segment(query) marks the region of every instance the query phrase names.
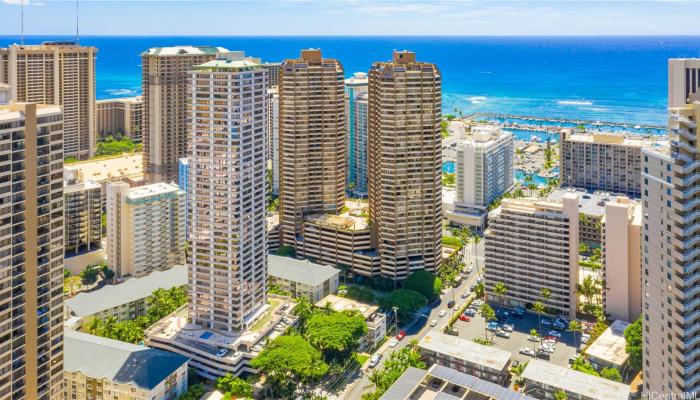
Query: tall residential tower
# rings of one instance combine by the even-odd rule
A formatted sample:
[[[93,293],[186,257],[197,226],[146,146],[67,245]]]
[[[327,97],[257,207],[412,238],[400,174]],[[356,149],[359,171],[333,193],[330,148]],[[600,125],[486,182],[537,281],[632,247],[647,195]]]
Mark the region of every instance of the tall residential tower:
[[[300,233],[305,215],[318,212],[337,213],[344,207],[345,187],[345,109],[343,68],[337,60],[323,58],[319,49],[302,50],[300,58],[285,60],[281,68],[279,86],[280,207],[281,239],[283,245],[294,245],[296,236]]]
[[[442,198],[441,189],[442,141],[440,132],[441,112],[441,74],[434,64],[416,61],[415,53],[407,51],[395,51],[391,61],[374,63],[369,73],[369,87],[368,158],[369,174],[368,178],[369,216],[372,232],[372,240],[381,257],[381,274],[392,279],[405,279],[413,270],[424,269],[434,271],[439,267],[442,257]]]
[[[351,78],[345,80],[346,106],[347,130],[346,145],[347,155],[346,174],[347,188],[349,192],[358,197],[367,197],[367,131],[368,123],[367,119],[368,105],[368,79],[366,73],[358,72]]]
[[[31,103],[17,103],[0,107],[0,205],[0,366],[0,399],[52,400],[63,398],[63,272],[64,243],[63,220],[63,124],[61,108],[57,106],[44,106]]]
[[[64,139],[64,156],[85,159],[94,155],[96,145],[95,98],[95,62],[97,51],[94,47],[80,46],[71,42],[47,42],[40,45],[15,45],[0,49],[0,82],[8,83],[12,89],[12,99],[17,102],[31,102],[60,105],[63,111]]]

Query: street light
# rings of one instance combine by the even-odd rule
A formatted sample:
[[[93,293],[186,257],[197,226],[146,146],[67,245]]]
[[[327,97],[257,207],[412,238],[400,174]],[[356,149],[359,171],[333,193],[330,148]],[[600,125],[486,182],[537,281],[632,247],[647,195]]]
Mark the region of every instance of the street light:
[[[397,313],[398,307],[394,306],[393,305],[392,309],[395,315],[395,334],[398,335],[398,318]]]

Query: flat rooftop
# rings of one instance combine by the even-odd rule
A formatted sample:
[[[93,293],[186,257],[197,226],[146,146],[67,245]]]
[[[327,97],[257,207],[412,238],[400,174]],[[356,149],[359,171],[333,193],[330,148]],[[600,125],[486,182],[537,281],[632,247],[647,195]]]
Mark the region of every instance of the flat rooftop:
[[[140,200],[162,195],[167,194],[176,193],[180,190],[177,185],[162,182],[158,183],[131,188],[128,195],[128,200]]]
[[[182,265],[173,267],[164,271],[155,271],[146,276],[129,278],[122,283],[114,285],[107,285],[97,290],[90,292],[83,292],[65,301],[66,307],[74,314],[80,317],[87,316],[131,302],[148,296],[155,290],[159,288],[167,289],[186,285],[188,281],[187,272],[187,266]]]
[[[355,300],[341,297],[332,294],[325,297],[316,303],[316,307],[325,307],[326,303],[331,303],[331,308],[336,311],[340,312],[348,310],[354,310],[359,311],[366,319],[372,315],[377,311],[379,307],[375,305],[372,305]]]
[[[329,214],[312,214],[306,217],[305,221],[316,224],[340,229],[351,230],[363,230],[368,229],[368,220],[365,216],[368,212],[368,203],[360,201],[346,200],[345,205],[347,210],[339,215]]]
[[[561,202],[563,198],[566,194],[571,193],[578,195],[579,199],[579,211],[585,215],[601,217],[604,215],[606,202],[615,202],[617,196],[606,192],[588,192],[583,190],[571,189],[556,189],[546,198],[551,201]]]
[[[629,386],[624,384],[578,371],[548,362],[533,358],[528,363],[521,376],[525,379],[555,388],[578,394],[594,399],[617,400],[628,400],[630,393]]]
[[[155,388],[169,376],[187,363],[189,359],[179,354],[92,335],[67,329],[64,333],[64,370],[72,372],[79,372],[88,377],[96,379],[106,379],[115,383],[131,385],[143,390],[149,391]]]
[[[331,278],[338,275],[341,271],[333,267],[314,263],[308,260],[300,260],[293,258],[274,255],[268,255],[268,275],[314,287],[322,284]]]
[[[135,178],[143,176],[143,157],[141,153],[135,154],[124,154],[120,156],[75,162],[76,163],[67,164],[66,167],[77,168],[81,170],[84,179],[99,182],[124,178]]]
[[[24,105],[29,103],[11,103],[13,104],[0,105],[0,121],[10,121],[19,119],[24,118]],[[61,113],[61,107],[56,105],[49,105],[37,104],[37,117],[53,114]]]
[[[171,56],[194,55],[206,55],[208,54],[213,55],[219,53],[228,52],[228,50],[222,47],[206,46],[197,46],[185,45],[181,46],[158,47],[150,48],[141,55],[156,56]]]
[[[629,356],[625,350],[626,345],[626,341],[624,337],[624,331],[630,324],[624,321],[616,320],[589,346],[586,352],[589,356],[618,367],[622,367],[626,362]]]
[[[590,134],[578,133],[573,133],[567,139],[567,141],[590,143],[594,143],[614,145],[633,147],[654,147],[656,143],[665,141],[645,136],[637,135],[613,133],[594,133]]]
[[[96,104],[120,103],[142,104],[143,102],[143,97],[141,96],[134,96],[132,97],[115,98],[96,100]]]
[[[431,331],[421,339],[418,346],[424,349],[438,353],[444,354],[498,371],[503,371],[510,362],[511,353],[491,346],[487,346],[476,343],[472,341],[438,332]]]

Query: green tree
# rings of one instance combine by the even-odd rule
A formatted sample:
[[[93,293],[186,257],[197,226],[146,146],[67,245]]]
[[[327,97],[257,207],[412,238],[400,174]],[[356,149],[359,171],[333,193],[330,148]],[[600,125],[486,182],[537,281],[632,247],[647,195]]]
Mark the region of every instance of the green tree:
[[[578,342],[578,338],[577,333],[583,331],[583,329],[582,325],[579,321],[575,320],[571,320],[568,325],[568,331],[572,332],[573,338],[574,336],[574,342],[577,349],[579,347]]]
[[[106,265],[102,265],[100,268],[100,274],[103,280],[107,282],[112,283],[112,280],[115,276],[115,272],[107,267]]]
[[[543,303],[538,301],[534,303],[532,309],[538,315],[539,329],[540,334],[542,331],[542,326],[541,319],[542,313],[543,315],[545,311],[545,307]]]
[[[292,312],[299,317],[299,326],[301,331],[304,332],[307,321],[315,314],[316,310],[315,306],[313,305],[307,297],[302,297],[298,299],[297,304]]]
[[[629,366],[636,371],[641,369],[642,365],[642,322],[640,318],[626,328],[624,332],[624,336],[626,341],[626,351],[629,356]]]
[[[618,382],[622,382],[622,377],[618,369],[614,367],[604,367],[600,372],[600,376],[604,378]]]
[[[407,346],[390,353],[383,365],[382,369],[375,376],[370,378],[375,388],[375,390],[362,396],[362,400],[378,400],[384,393],[405,371],[409,367],[424,369],[426,367],[420,356],[419,352],[415,346]]]
[[[483,317],[486,321],[488,326],[488,322],[496,319],[496,316],[494,311],[487,303],[483,303],[481,307],[481,313]],[[488,332],[486,324],[485,326],[485,337],[487,341],[488,339]]]
[[[474,291],[477,298],[484,298],[485,294],[485,287],[482,281],[481,283],[477,283],[474,288]]]
[[[320,350],[328,356],[337,353],[346,353],[357,345],[359,340],[367,332],[367,328],[364,317],[360,314],[348,312],[333,312],[329,314],[324,313],[315,315],[309,319],[306,325],[305,334],[306,339],[316,348]]]
[[[544,287],[540,289],[540,295],[542,299],[542,303],[544,304],[546,309],[548,306],[549,301],[551,298],[551,290],[548,288]]]
[[[82,285],[87,286],[92,285],[96,283],[98,278],[99,272],[98,266],[90,265],[83,270],[80,274],[81,281]]]
[[[64,269],[64,279],[67,278],[69,278],[71,275],[70,271],[66,269]]]
[[[554,393],[554,397],[553,395],[554,400],[568,400],[568,396],[564,391],[560,390],[556,390]]]
[[[540,337],[540,333],[535,329],[534,328],[530,330],[530,335],[535,338],[539,338]],[[536,350],[536,343],[538,342],[533,341],[533,350]]]
[[[425,270],[418,270],[408,276],[404,283],[404,288],[406,289],[413,290],[421,294],[429,300],[433,300],[439,296],[442,290],[442,280],[430,272]]]
[[[187,391],[180,396],[177,400],[198,400],[206,393],[206,389],[201,383],[197,383],[188,387]]]
[[[420,308],[427,304],[427,300],[425,296],[413,290],[405,289],[397,289],[392,292],[380,300],[383,306],[388,309],[394,307],[398,307],[398,313],[401,318],[405,318]]]
[[[302,337],[297,335],[284,335],[276,338],[255,358],[251,362],[252,367],[260,370],[266,376],[273,398],[285,397],[276,395],[290,382],[293,386],[297,383],[309,384],[325,375],[330,367],[323,361],[321,352],[317,350]]]
[[[502,306],[504,304],[503,299],[505,295],[506,295],[508,290],[504,283],[502,282],[496,282],[494,286],[494,294],[499,298],[499,302]]]
[[[225,376],[217,379],[216,386],[217,389],[226,395],[233,396],[237,398],[253,398],[253,387],[251,383],[239,377],[234,377],[230,374],[226,374]]]

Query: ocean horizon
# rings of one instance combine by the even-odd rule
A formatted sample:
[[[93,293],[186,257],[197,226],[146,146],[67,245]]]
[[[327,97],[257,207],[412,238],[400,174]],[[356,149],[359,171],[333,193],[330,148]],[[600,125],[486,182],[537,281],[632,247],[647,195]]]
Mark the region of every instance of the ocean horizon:
[[[300,48],[319,47],[325,57],[336,58],[343,64],[346,76],[370,70],[372,62],[390,59],[393,49],[415,50],[418,60],[436,63],[442,74],[443,92],[443,113],[491,113],[657,125],[666,125],[667,79],[667,59],[700,56],[700,36],[389,36],[80,36],[80,44],[98,47],[96,71],[96,95],[98,99],[134,96],[141,93],[141,53],[151,47],[179,45],[209,45],[244,51],[267,62],[275,62],[298,56]],[[74,40],[72,36],[33,36],[24,36],[26,45],[55,40]],[[0,47],[19,42],[20,36],[0,36]]]

